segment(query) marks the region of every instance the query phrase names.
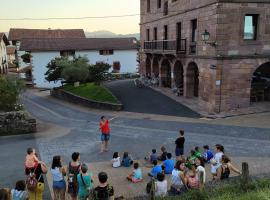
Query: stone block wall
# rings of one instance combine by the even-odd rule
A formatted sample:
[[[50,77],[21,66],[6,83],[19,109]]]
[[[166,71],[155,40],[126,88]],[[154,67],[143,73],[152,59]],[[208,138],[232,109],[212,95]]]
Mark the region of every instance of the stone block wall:
[[[217,55],[223,56],[238,55],[253,55],[270,54],[270,2],[268,3],[220,3],[217,9],[217,33],[216,38],[218,42],[217,51]],[[244,19],[247,14],[258,14],[258,25],[257,36],[256,40],[244,40]]]
[[[21,111],[16,111],[18,112],[3,112],[5,113],[0,112],[0,135],[9,135],[22,134],[35,133],[37,130],[36,124],[36,120],[29,117],[25,112]]]

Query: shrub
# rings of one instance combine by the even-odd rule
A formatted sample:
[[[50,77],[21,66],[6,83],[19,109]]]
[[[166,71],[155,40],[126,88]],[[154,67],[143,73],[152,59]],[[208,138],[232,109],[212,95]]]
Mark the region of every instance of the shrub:
[[[56,82],[62,79],[61,74],[62,76],[62,70],[66,67],[70,67],[71,65],[71,61],[67,60],[69,59],[65,57],[60,57],[62,58],[56,58],[50,61],[47,66],[46,66],[48,70],[47,71],[45,74],[45,79],[50,82],[52,82],[50,81]]]
[[[8,77],[0,76],[0,110],[5,111],[12,111],[19,110],[22,108],[18,103],[19,94],[20,94],[23,89],[24,85],[22,80],[17,79]]]

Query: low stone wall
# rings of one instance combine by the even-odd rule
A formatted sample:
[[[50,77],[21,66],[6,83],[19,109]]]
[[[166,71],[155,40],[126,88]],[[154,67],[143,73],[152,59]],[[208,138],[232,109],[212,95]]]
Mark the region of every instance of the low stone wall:
[[[23,134],[34,133],[37,131],[36,124],[36,120],[29,117],[25,112],[21,111],[18,111],[14,112],[0,112],[0,135],[10,135]]]
[[[123,110],[123,104],[117,104],[101,102],[96,101],[87,99],[73,94],[65,91],[61,89],[55,89],[51,90],[51,95],[56,98],[70,102],[93,108],[100,109],[110,110],[117,111]]]

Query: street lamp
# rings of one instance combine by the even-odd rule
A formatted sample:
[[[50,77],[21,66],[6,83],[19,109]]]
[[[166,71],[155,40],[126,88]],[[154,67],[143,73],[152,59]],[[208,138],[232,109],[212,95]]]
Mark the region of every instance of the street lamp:
[[[208,44],[214,47],[218,46],[217,45],[216,42],[211,42],[209,41],[210,37],[210,33],[205,29],[205,31],[201,34],[202,38],[202,40],[206,43],[204,44]]]

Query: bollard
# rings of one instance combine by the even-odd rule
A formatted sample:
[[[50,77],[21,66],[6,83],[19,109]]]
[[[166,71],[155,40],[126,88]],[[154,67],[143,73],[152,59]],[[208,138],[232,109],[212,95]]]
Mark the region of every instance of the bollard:
[[[150,195],[150,200],[155,200],[155,180],[156,179],[152,178],[151,190]]]
[[[241,185],[242,187],[245,191],[249,188],[247,188],[249,184],[250,180],[249,173],[249,168],[248,163],[244,162],[242,164],[242,170]]]
[[[204,187],[204,174],[201,170],[201,172],[199,172],[199,185],[200,191],[202,191]]]

